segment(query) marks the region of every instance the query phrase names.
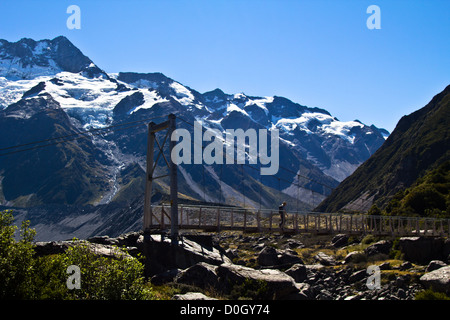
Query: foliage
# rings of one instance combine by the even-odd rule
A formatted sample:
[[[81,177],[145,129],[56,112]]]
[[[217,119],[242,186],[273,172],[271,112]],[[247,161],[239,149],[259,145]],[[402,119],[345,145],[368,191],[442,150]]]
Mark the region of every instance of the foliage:
[[[368,245],[377,241],[377,239],[374,235],[370,234],[368,235],[367,235],[361,240],[361,244]]]
[[[2,211],[0,215],[0,298],[17,299],[106,299],[110,300],[123,299],[155,299],[151,286],[144,285],[143,266],[137,259],[124,257],[114,259],[99,256],[92,252],[88,245],[82,242],[68,249],[65,253],[41,257],[35,257],[32,242],[36,232],[29,228],[29,222],[23,222],[21,229],[21,239],[17,242],[14,237],[16,228],[13,224],[14,219],[11,211]],[[69,276],[66,271],[70,265],[77,265],[80,269],[81,289],[67,289],[67,280]]]
[[[245,279],[245,281],[240,284],[235,284],[232,289],[230,295],[230,299],[236,299],[247,300],[245,299],[258,300],[269,299],[274,298],[269,296],[269,292],[267,284],[265,281],[259,280]]]
[[[407,116],[401,118],[395,129],[381,147],[365,162],[356,169],[353,174],[345,179],[315,210],[319,212],[337,212],[357,199],[368,199],[373,197],[374,202],[380,208],[384,209],[393,196],[401,189],[410,187],[429,170],[436,167],[450,158],[449,144],[450,140],[450,126],[448,125],[450,117],[450,86],[447,86],[444,90],[433,98],[426,106]],[[438,192],[442,193],[438,188]]]
[[[377,216],[382,214],[381,208],[380,210],[376,205],[372,205],[372,206],[369,210],[367,214],[369,215],[373,215]]]
[[[75,265],[79,267],[81,272],[81,289],[76,289],[71,292],[69,296],[78,299],[105,299],[109,300],[126,299],[145,299],[150,297],[151,293],[148,288],[144,288],[143,276],[143,266],[138,260],[129,258],[117,259],[111,259],[103,257],[99,257],[92,252],[86,244],[80,244],[70,248],[63,254],[62,258],[64,266]],[[67,273],[63,280],[67,279]]]
[[[28,296],[32,278],[29,275],[33,267],[33,248],[32,241],[35,235],[35,231],[29,228],[29,222],[22,222],[20,230],[20,240],[16,241],[14,238],[17,228],[13,223],[14,219],[11,210],[0,212],[0,298],[11,298],[20,299]]]
[[[444,293],[440,292],[436,292],[431,289],[427,289],[419,292],[415,295],[415,300],[450,300],[450,297],[448,296]]]
[[[450,217],[450,161],[446,161],[435,169],[428,172],[421,178],[417,180],[415,184],[403,191],[398,191],[385,208],[384,215],[422,216],[441,218],[446,218]]]

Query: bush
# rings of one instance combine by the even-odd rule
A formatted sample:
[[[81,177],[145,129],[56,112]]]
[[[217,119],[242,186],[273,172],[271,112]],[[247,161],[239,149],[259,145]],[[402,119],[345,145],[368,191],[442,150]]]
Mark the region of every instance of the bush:
[[[243,283],[239,284],[235,284],[232,289],[230,294],[230,298],[234,300],[239,299],[244,300],[248,299],[255,300],[262,300],[273,299],[269,295],[267,283],[265,281],[259,280],[246,279]]]
[[[370,234],[366,236],[362,239],[361,243],[367,245],[368,245],[377,241],[377,238],[373,235]]]
[[[155,297],[150,286],[144,285],[143,266],[137,259],[132,258],[112,259],[98,256],[92,252],[86,244],[81,243],[68,249],[64,254],[52,255],[38,258],[34,257],[33,242],[35,231],[29,228],[29,222],[22,222],[20,240],[16,242],[14,235],[17,227],[13,225],[13,218],[12,211],[2,211],[0,215],[0,299],[106,299],[110,300],[123,299],[154,299]],[[66,283],[69,276],[66,271],[70,265],[77,265],[80,269],[81,288],[69,290]]]
[[[404,205],[406,208],[410,208],[415,212],[422,216],[425,215],[425,210],[435,209],[444,210],[446,209],[446,201],[445,196],[438,192],[434,187],[429,185],[424,185],[426,186],[421,186],[414,189],[405,197],[404,201]]]
[[[147,299],[152,297],[152,293],[149,288],[144,286],[143,266],[138,260],[129,258],[117,259],[111,259],[103,257],[99,257],[90,251],[87,245],[81,244],[68,249],[62,258],[65,269],[70,265],[75,265],[79,267],[81,272],[81,289],[72,290],[69,296],[79,299],[96,299],[107,300],[130,299]],[[64,274],[64,282],[67,278],[67,274]]]
[[[431,289],[427,289],[419,292],[415,295],[415,300],[450,300],[450,297],[445,294],[440,292],[436,292]]]
[[[32,242],[35,235],[35,231],[30,229],[27,221],[23,222],[20,229],[20,240],[16,242],[15,237],[17,227],[13,225],[14,218],[11,210],[8,210],[0,212],[0,298],[4,298],[23,299],[29,297],[33,279],[31,275],[33,268],[33,256],[34,252]]]

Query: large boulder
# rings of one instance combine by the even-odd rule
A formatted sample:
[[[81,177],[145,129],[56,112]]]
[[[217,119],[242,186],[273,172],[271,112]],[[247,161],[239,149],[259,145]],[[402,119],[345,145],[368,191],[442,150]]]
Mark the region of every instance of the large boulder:
[[[197,292],[188,292],[184,294],[177,294],[172,297],[172,300],[186,300],[190,301],[197,300],[218,300],[205,295],[201,293]]]
[[[302,283],[307,277],[307,270],[305,266],[306,265],[301,264],[297,263],[299,264],[294,264],[292,267],[285,271],[285,273],[292,277],[295,281],[297,283]]]
[[[278,256],[278,261],[279,265],[284,267],[287,266],[291,266],[297,264],[303,264],[303,263],[302,259],[298,256],[296,252],[291,250],[285,250],[287,251],[282,251]]]
[[[310,284],[304,283],[296,283],[295,285],[298,290],[298,291],[293,293],[289,295],[284,299],[288,300],[310,300],[314,299],[314,296],[313,289]]]
[[[318,252],[314,257],[314,260],[320,264],[324,266],[332,266],[336,265],[336,261],[335,258],[322,252]]]
[[[399,246],[401,251],[404,255],[404,258],[409,261],[424,265],[428,264],[431,260],[446,260],[448,257],[444,257],[446,248],[444,239],[440,238],[422,237],[403,237],[399,239]]]
[[[353,251],[349,253],[348,253],[344,259],[344,264],[354,263],[358,263],[363,262],[367,260],[367,258],[364,252],[362,251]]]
[[[442,256],[443,260],[450,264],[450,238],[448,238],[444,241],[443,248],[443,252]]]
[[[266,298],[271,299],[284,299],[290,295],[299,291],[293,278],[285,273],[275,269],[264,269],[258,270],[251,268],[234,264],[224,263],[217,268],[217,274],[219,278],[219,284],[222,291],[230,292],[235,285],[241,285],[248,281],[253,282],[260,282],[265,285],[267,290],[266,294]]]
[[[348,279],[350,283],[352,283],[360,281],[366,278],[367,276],[366,270],[364,269],[365,270],[360,270],[352,273]]]
[[[257,261],[259,265],[265,267],[282,266],[284,267],[293,265],[299,263],[303,264],[302,259],[297,255],[295,251],[289,249],[287,250],[278,250],[270,246],[266,246],[258,253]]]
[[[176,277],[176,276],[180,274],[182,270],[180,269],[171,269],[159,274],[155,275],[151,277],[151,283],[158,286],[169,282],[173,282]]]
[[[259,253],[257,259],[257,261],[260,266],[274,266],[278,264],[278,253],[276,249],[270,246],[265,246]]]
[[[191,285],[201,288],[205,289],[210,288],[216,288],[218,285],[218,277],[216,272],[218,267],[204,262],[200,262],[180,272],[175,278],[175,282],[180,283]]]
[[[231,263],[231,260],[215,247],[203,246],[189,239],[184,239],[177,245],[172,245],[171,240],[160,235],[148,235],[148,239],[141,235],[137,241],[137,246],[145,256],[145,269],[147,277],[164,272],[170,269],[186,269],[200,262],[205,262],[212,265],[219,265],[223,263]]]
[[[425,271],[426,272],[430,272],[439,269],[439,268],[447,266],[447,264],[442,261],[438,260],[432,260],[428,265]]]
[[[388,255],[392,247],[392,242],[387,240],[382,240],[372,244],[365,249],[365,252],[367,256],[373,256],[379,254],[383,254]]]
[[[73,246],[73,241],[52,241],[50,242],[38,242],[34,243],[35,247],[34,246],[35,255],[39,257],[49,255],[60,254],[64,253],[67,249]]]
[[[334,236],[331,241],[332,246],[336,247],[337,248],[345,246],[348,244],[349,236],[346,234],[339,234],[335,236]]]
[[[424,274],[420,279],[421,283],[427,288],[431,288],[435,291],[450,293],[450,266],[445,266],[428,273]]]
[[[108,258],[122,259],[125,258],[132,258],[132,256],[125,251],[120,249],[116,246],[107,244],[93,243],[83,240],[75,240],[73,241],[63,241],[41,242],[36,242],[34,248],[35,256],[43,256],[57,254],[62,254],[67,250],[72,247],[79,246],[83,246],[87,249],[92,253],[96,255]]]

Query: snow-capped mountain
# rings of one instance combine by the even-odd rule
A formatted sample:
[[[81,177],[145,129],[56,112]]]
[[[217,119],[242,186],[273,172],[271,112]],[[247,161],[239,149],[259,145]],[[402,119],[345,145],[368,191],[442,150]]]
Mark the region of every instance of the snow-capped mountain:
[[[356,121],[340,121],[323,109],[307,107],[282,97],[252,97],[243,93],[228,94],[219,89],[204,93],[200,93],[160,73],[143,73],[123,72],[110,75],[98,67],[66,38],[58,37],[52,40],[37,41],[25,39],[13,43],[0,39],[0,149],[31,142],[69,135],[85,130],[129,123],[174,113],[185,121],[178,121],[176,125],[192,131],[194,120],[201,120],[205,128],[215,128],[223,132],[227,129],[280,129],[280,170],[276,176],[261,178],[257,171],[241,166],[209,166],[181,165],[179,177],[180,197],[188,201],[196,200],[259,207],[276,207],[280,199],[286,199],[294,208],[307,209],[319,203],[335,187],[381,146],[388,134],[385,130]],[[27,207],[41,205],[95,205],[111,203],[128,203],[143,193],[147,130],[143,122],[141,126],[125,127],[99,135],[84,135],[82,139],[46,148],[41,148],[11,155],[1,155],[9,150],[0,151],[0,204]],[[167,192],[167,183],[161,179],[156,185],[155,201],[162,200]],[[157,170],[165,171],[163,164]]]
[[[89,77],[96,76],[108,76],[101,70],[65,37],[60,36],[52,40],[46,40],[36,41],[28,38],[24,38],[17,42],[13,43],[0,39],[0,74],[4,77],[15,80],[28,79],[33,79],[40,76],[50,75],[54,75],[59,72],[64,71],[75,73],[80,72]]]

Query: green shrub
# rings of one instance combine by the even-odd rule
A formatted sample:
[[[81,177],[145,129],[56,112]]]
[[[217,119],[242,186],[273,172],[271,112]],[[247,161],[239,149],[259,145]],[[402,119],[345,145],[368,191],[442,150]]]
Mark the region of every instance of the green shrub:
[[[366,236],[362,239],[361,243],[367,245],[373,243],[377,241],[376,237],[373,235],[370,234]]]
[[[450,297],[445,294],[440,292],[436,292],[431,289],[427,289],[419,292],[415,295],[415,300],[450,300]]]
[[[246,279],[243,283],[239,284],[235,284],[232,289],[230,294],[230,298],[235,300],[239,299],[262,300],[268,299],[272,299],[274,297],[269,297],[268,287],[266,281],[258,280]]]
[[[7,210],[0,212],[0,298],[23,299],[29,297],[33,279],[31,276],[33,268],[33,256],[34,252],[32,242],[35,235],[35,231],[29,228],[29,222],[23,222],[20,229],[20,240],[16,241],[15,238],[17,227],[13,225],[14,218],[11,210]]]
[[[11,211],[2,211],[0,215],[0,298],[25,299],[104,299],[112,300],[121,299],[154,299],[155,297],[150,286],[144,284],[143,271],[144,267],[139,260],[132,258],[121,258],[113,259],[99,256],[92,252],[89,247],[81,242],[77,245],[70,248],[63,254],[53,255],[35,258],[32,241],[36,232],[29,228],[29,222],[22,222],[20,240],[16,241],[14,235],[17,228],[13,224],[14,219]],[[69,290],[67,286],[67,280],[69,276],[66,271],[70,265],[77,265],[80,269],[81,288]]]
[[[80,243],[79,245],[69,248],[62,256],[65,271],[69,265],[75,265],[80,268],[81,276],[81,289],[70,290],[69,297],[77,299],[111,300],[126,299],[148,299],[152,298],[152,293],[150,289],[144,285],[143,270],[143,266],[138,260],[129,258],[117,259],[112,259],[95,255],[87,245]],[[64,282],[69,275],[64,274]]]

